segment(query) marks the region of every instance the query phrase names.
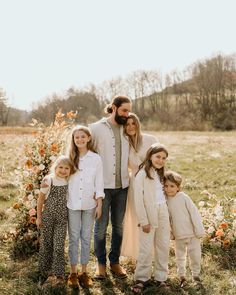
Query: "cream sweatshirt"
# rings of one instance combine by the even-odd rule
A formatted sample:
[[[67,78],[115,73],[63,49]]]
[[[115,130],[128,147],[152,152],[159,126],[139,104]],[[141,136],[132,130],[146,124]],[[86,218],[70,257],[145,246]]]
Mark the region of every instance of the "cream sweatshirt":
[[[175,239],[182,239],[191,237],[195,237],[199,238],[203,237],[205,233],[204,229],[199,212],[196,206],[193,202],[190,197],[183,192],[179,192],[173,197],[167,197],[168,210],[169,208],[170,221],[173,235]]]

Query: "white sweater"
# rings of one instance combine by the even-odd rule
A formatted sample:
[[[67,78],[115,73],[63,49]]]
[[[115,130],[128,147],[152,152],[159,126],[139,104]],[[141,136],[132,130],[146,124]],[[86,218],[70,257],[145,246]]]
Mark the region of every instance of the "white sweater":
[[[182,239],[191,237],[195,237],[199,238],[204,236],[205,232],[198,209],[189,196],[182,192],[178,192],[174,197],[167,197],[167,201],[169,212],[172,231],[175,239]]]
[[[156,188],[157,182],[160,182],[158,178],[154,176],[156,172],[151,167],[150,174],[155,179],[149,179],[146,175],[146,171],[142,168],[134,178],[134,201],[135,209],[139,226],[143,226],[149,224],[154,228],[158,228],[158,209],[157,196],[157,192]]]

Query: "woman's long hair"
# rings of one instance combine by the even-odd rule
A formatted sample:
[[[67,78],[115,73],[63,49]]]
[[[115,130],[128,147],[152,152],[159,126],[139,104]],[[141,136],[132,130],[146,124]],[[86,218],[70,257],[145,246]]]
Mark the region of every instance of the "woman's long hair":
[[[76,126],[72,131],[71,135],[71,139],[69,147],[69,157],[72,162],[74,165],[75,169],[78,169],[79,165],[79,160],[80,154],[78,148],[75,143],[74,138],[75,133],[79,131],[83,131],[85,134],[91,138],[89,142],[87,144],[87,149],[93,152],[95,152],[92,143],[91,133],[88,127],[84,126]]]
[[[145,160],[139,165],[139,169],[137,173],[136,174],[144,167],[145,173],[146,171],[146,175],[149,179],[153,179],[153,177],[151,175],[151,168],[153,168],[151,160],[151,156],[154,154],[161,152],[163,152],[167,155],[165,156],[168,157],[168,152],[165,146],[158,144],[153,144],[148,150],[146,154]],[[164,177],[164,165],[163,167],[159,169],[155,169],[160,178],[161,183],[163,183]]]
[[[141,145],[142,141],[141,125],[139,119],[137,115],[133,113],[130,113],[127,119],[127,121],[124,127],[124,131],[127,136],[128,136],[129,140],[130,147],[131,145],[137,153]],[[136,132],[134,136],[132,137],[127,134],[126,130],[127,124],[129,119],[132,119],[134,123],[136,128]]]

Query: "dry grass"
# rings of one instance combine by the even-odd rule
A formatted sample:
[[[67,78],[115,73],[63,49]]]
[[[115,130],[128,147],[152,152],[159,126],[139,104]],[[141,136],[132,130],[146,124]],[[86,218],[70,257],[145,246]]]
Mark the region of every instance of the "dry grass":
[[[21,127],[13,126],[15,127],[5,126],[0,126],[0,135],[5,134],[14,134],[18,135],[27,134],[32,134],[35,130],[35,128],[33,127],[28,126],[26,127]]]
[[[159,140],[167,146],[169,153],[168,168],[175,169],[184,176],[185,182],[185,186],[184,190],[196,201],[201,199],[200,191],[207,189],[221,198],[225,196],[236,197],[236,156],[235,152],[236,148],[236,132],[220,133],[200,132],[159,132],[154,134],[159,138]],[[169,291],[162,290],[155,287],[150,287],[143,294],[205,294],[209,295],[226,294],[235,294],[236,280],[236,270],[221,263],[213,253],[204,252],[202,262],[202,274],[203,286],[199,287],[195,285],[189,280],[188,288],[184,289],[179,288],[173,252],[171,249],[170,263],[170,275],[169,275],[171,287]],[[13,226],[10,220],[3,219],[0,223],[1,228],[0,233],[0,294],[41,294],[37,288],[37,255],[23,261],[13,261],[10,256],[11,239],[6,234]],[[18,135],[12,134],[0,134],[0,171],[1,175],[0,190],[0,203],[2,211],[13,203],[17,193],[17,189],[14,183],[14,176],[13,172],[18,163],[19,158],[22,156],[22,145],[29,135],[22,134]],[[134,266],[125,260],[121,261],[128,272],[128,279],[124,281],[115,279],[108,270],[108,279],[103,282],[95,281],[94,286],[90,291],[81,290],[80,294],[131,294],[130,287],[133,281],[133,272]],[[78,293],[67,288],[66,289],[48,290],[47,294],[78,294]],[[95,264],[95,258],[92,252],[89,271],[93,275]],[[190,280],[190,274],[188,269],[188,275]],[[67,265],[67,273],[69,269]]]

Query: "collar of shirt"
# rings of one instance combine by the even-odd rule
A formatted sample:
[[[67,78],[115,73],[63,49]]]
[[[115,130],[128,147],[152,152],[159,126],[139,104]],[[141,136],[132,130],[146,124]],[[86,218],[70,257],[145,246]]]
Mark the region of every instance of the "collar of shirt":
[[[88,151],[84,156],[80,157],[80,161],[84,160],[85,159],[87,158],[85,157],[92,157],[93,155],[93,151],[92,153],[89,149]]]

